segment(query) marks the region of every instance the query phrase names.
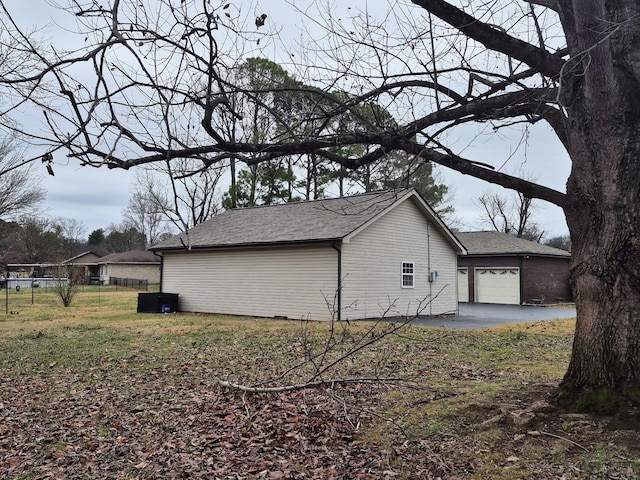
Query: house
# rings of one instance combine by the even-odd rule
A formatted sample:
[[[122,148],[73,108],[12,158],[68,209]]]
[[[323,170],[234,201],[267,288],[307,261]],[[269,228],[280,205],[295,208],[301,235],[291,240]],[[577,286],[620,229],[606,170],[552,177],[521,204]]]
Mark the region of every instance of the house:
[[[133,250],[131,251],[113,253],[99,258],[96,262],[99,267],[99,278],[101,283],[105,285],[112,283],[121,283],[123,279],[131,279],[145,281],[151,284],[160,284],[161,258],[150,251],[140,250]]]
[[[129,286],[142,282],[147,285],[160,283],[161,258],[150,251],[142,250],[131,251],[114,253],[101,257],[93,252],[85,252],[58,263],[18,264],[9,264],[7,268],[9,277],[15,279],[25,279],[21,282],[21,286],[28,286],[27,280],[38,279],[40,285],[47,285],[52,282],[47,279],[59,276],[70,276],[78,283],[108,285],[114,283]]]
[[[461,302],[494,303],[500,304],[555,303],[572,300],[570,281],[570,253],[566,251],[494,231],[481,231],[479,232],[457,232],[456,235],[468,251],[467,255],[458,257],[458,295]]]
[[[161,291],[179,294],[179,310],[186,311],[316,320],[377,318],[383,316],[456,313],[457,309],[456,256],[465,252],[462,245],[424,200],[412,189],[396,192],[378,192],[340,198],[229,210],[150,249],[163,256]]]
[[[92,265],[95,264],[96,260],[101,257],[93,251],[86,251],[70,258],[62,261],[62,264]]]
[[[75,269],[78,277],[83,278],[85,283],[90,283],[91,279],[98,278],[99,272],[99,268],[97,261],[100,257],[99,255],[91,251],[86,251],[63,261],[61,265],[71,266]]]

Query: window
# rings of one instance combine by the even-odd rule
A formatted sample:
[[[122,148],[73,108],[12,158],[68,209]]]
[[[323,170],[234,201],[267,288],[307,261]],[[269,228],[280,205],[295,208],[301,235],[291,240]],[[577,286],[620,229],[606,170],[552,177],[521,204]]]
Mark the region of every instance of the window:
[[[414,262],[402,261],[402,288],[414,288]]]

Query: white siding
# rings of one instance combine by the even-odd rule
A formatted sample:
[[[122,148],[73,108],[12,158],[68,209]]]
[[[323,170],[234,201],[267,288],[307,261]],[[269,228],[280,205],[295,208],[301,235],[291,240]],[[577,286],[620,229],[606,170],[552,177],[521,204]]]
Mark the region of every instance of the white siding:
[[[274,247],[210,251],[164,252],[163,292],[178,293],[180,310],[187,311],[262,316],[266,317],[283,316],[294,319],[326,320],[332,318],[325,296],[332,305],[337,287],[337,251],[328,245],[322,246]]]
[[[519,269],[515,268],[475,268],[475,282],[476,302],[481,303],[510,304],[520,304],[520,280]]]
[[[469,279],[468,268],[458,268],[458,301],[463,303],[469,302]]]
[[[151,284],[160,284],[160,271],[161,269],[159,264],[104,264],[100,266],[100,275],[105,285],[109,283],[109,277],[131,278],[132,279],[146,280]]]
[[[409,200],[398,205],[354,236],[349,242],[342,245],[343,257],[342,319],[373,318],[381,316],[414,315],[423,307],[421,313],[425,315],[433,314],[456,313],[457,306],[456,252],[427,220],[415,204]],[[403,261],[415,262],[415,288],[401,288],[401,266]],[[439,273],[434,282],[429,282],[429,270]]]

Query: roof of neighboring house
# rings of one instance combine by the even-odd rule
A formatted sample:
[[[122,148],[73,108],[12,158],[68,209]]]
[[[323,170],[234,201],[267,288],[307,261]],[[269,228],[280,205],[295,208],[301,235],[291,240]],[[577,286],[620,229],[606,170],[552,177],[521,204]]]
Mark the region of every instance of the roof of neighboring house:
[[[571,257],[570,253],[566,251],[521,238],[498,232],[492,231],[480,231],[476,232],[457,232],[456,235],[466,248],[469,255],[485,255],[489,256],[512,255],[518,255],[523,254],[532,255],[562,257]]]
[[[187,234],[183,233],[171,238],[152,247],[151,250],[168,250],[198,248],[212,248],[282,244],[311,243],[341,241],[405,200],[410,199],[418,205],[454,247],[455,251],[465,251],[460,243],[434,212],[414,190],[375,192],[339,198],[228,210],[190,229]]]
[[[19,268],[48,267],[53,267],[61,265],[88,266],[97,265],[97,261],[100,257],[99,255],[91,251],[87,251],[58,262],[47,262],[11,264],[6,265],[9,268]]]
[[[114,263],[123,264],[159,264],[161,260],[159,256],[150,251],[144,250],[135,250],[131,251],[114,253],[101,257],[95,263],[102,264],[116,264]]]
[[[70,263],[79,264],[77,263],[86,264],[91,264],[95,262],[100,256],[92,251],[86,251],[72,257],[61,262],[64,264],[72,264]]]

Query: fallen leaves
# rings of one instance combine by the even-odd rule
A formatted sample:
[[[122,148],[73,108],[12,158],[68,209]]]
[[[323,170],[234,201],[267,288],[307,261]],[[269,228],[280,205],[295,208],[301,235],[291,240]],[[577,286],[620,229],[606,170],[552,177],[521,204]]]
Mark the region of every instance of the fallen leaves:
[[[98,308],[74,319],[66,317],[48,323],[0,322],[0,479],[248,479],[444,479],[494,478],[494,472],[503,472],[502,478],[639,478],[637,432],[607,431],[604,421],[587,416],[561,415],[538,402],[549,396],[568,357],[571,337],[513,333],[469,332],[448,333],[415,328],[359,350],[369,326],[359,324],[332,334],[333,343],[327,343],[327,325],[180,315],[162,318],[121,316],[98,321]],[[222,379],[246,385],[275,386],[305,382],[317,372],[316,365],[300,363],[308,358],[342,361],[320,378],[387,378],[387,382],[327,383],[312,389],[258,395],[219,387]]]
[[[100,362],[87,373],[58,369],[44,371],[33,377],[6,378],[2,386],[3,400],[10,391],[12,399],[0,408],[0,478],[12,478],[22,475],[28,478],[120,478],[323,479],[359,478],[363,479],[398,478],[402,470],[392,464],[403,455],[411,455],[411,444],[399,445],[394,451],[376,450],[359,439],[359,426],[371,420],[372,410],[348,407],[376,397],[379,385],[349,385],[334,389],[318,389],[267,395],[253,395],[219,388],[203,364],[166,366],[148,371],[148,360],[138,356],[124,369],[115,367],[118,363]],[[447,467],[427,462],[411,478],[446,477]]]

